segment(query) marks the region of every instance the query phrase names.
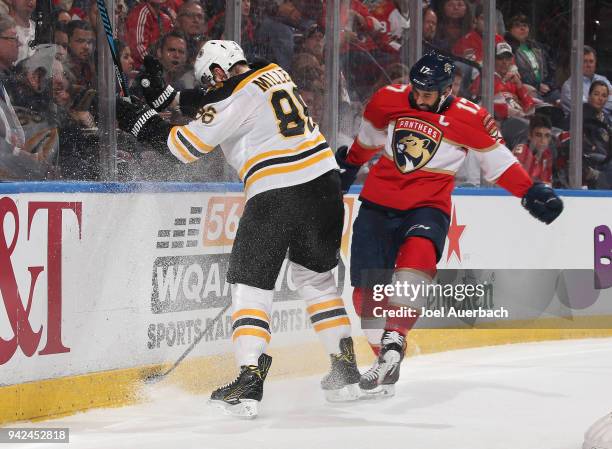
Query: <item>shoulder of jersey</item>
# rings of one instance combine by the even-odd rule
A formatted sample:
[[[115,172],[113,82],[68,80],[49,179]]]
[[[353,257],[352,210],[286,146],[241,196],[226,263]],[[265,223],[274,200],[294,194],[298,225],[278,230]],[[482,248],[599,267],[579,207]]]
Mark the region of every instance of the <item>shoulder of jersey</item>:
[[[383,128],[387,122],[387,112],[396,111],[399,107],[407,111],[410,107],[408,99],[408,95],[411,89],[409,85],[397,84],[392,84],[381,88],[373,94],[369,101],[364,114],[369,121],[377,128]]]
[[[370,103],[378,105],[383,105],[390,102],[395,103],[405,103],[409,108],[408,95],[411,89],[410,85],[402,84],[392,84],[383,87],[376,91],[370,99]]]
[[[252,66],[251,70],[240,75],[231,78],[223,82],[221,86],[211,90],[206,93],[204,99],[206,104],[221,102],[244,88],[251,80],[255,78],[261,73],[272,69],[278,67],[276,64],[271,63],[263,64],[261,63],[256,65]]]
[[[464,98],[454,97],[451,105],[442,113],[445,115],[467,123],[476,126],[482,127],[488,120],[492,118],[488,112],[483,108]],[[460,102],[462,106],[458,106]]]

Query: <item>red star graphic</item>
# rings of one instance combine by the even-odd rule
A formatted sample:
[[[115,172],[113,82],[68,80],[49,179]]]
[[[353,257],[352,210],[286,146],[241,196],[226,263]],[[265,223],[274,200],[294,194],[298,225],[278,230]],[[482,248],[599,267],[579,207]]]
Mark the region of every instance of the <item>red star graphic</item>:
[[[451,222],[449,228],[447,237],[449,242],[448,244],[447,263],[454,252],[457,256],[459,261],[461,262],[461,252],[459,243],[461,236],[465,229],[466,225],[459,225],[457,222],[456,214],[456,210],[453,206]]]

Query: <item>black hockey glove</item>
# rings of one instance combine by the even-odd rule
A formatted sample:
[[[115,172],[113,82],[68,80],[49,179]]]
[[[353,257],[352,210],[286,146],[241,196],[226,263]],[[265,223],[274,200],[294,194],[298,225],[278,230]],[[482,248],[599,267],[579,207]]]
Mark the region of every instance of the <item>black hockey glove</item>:
[[[172,103],[178,92],[170,85],[166,83],[163,77],[163,68],[160,62],[155,58],[149,55],[145,55],[143,63],[144,71],[137,77],[136,81],[142,88],[143,94],[148,104],[158,112],[167,108]]]
[[[130,133],[140,141],[148,142],[159,153],[165,154],[169,152],[167,148],[167,140],[171,129],[171,125],[163,120],[157,113],[146,104],[139,100],[135,97],[131,97],[131,102],[125,99],[118,97],[116,101],[116,112],[119,128]]]
[[[360,166],[346,162],[348,151],[348,146],[341,146],[336,150],[335,157],[336,161],[340,168],[341,184],[341,188],[343,193],[347,193],[351,186],[354,182],[357,176]]]
[[[541,182],[535,182],[523,197],[521,202],[524,208],[528,210],[531,215],[541,221],[547,224],[551,223],[560,215],[563,210],[563,203],[560,197],[556,194],[552,188]]]

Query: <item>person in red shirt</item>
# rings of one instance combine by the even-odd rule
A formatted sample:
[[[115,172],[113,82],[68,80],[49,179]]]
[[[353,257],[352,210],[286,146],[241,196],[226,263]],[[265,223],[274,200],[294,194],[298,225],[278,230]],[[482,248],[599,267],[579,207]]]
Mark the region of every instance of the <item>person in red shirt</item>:
[[[458,40],[451,52],[457,56],[477,62],[482,65],[483,57],[483,43],[482,38],[484,30],[484,11],[482,5],[478,5],[475,14],[475,29],[471,31]],[[504,41],[504,39],[501,35],[496,33],[495,36],[495,40],[496,44]]]
[[[529,141],[524,144],[518,144],[513,149],[513,153],[524,168],[534,181],[540,181],[548,184],[552,184],[552,174],[553,156],[550,148],[550,144],[552,136],[552,126],[549,118],[541,115],[534,115],[529,122]]]
[[[126,27],[127,42],[130,47],[136,68],[140,68],[150,45],[155,42],[164,34],[170,31],[173,26],[171,18],[161,10],[164,0],[145,0],[132,9],[128,15]]]
[[[436,265],[441,257],[450,222],[451,194],[454,187],[454,175],[464,160],[468,151],[473,153],[480,164],[485,179],[502,187],[523,200],[522,204],[532,216],[550,225],[563,210],[563,202],[548,185],[534,182],[505,145],[490,114],[483,108],[463,98],[456,98],[450,95],[454,66],[451,59],[435,54],[425,54],[410,70],[410,85],[389,85],[376,92],[366,106],[358,136],[350,148],[342,147],[335,154],[341,172],[342,189],[346,192],[354,180],[360,167],[382,150],[383,154],[369,172],[360,195],[361,206],[353,226],[351,249],[351,284],[354,288],[353,299],[356,313],[362,317],[362,328],[374,321],[366,336],[378,357],[373,366],[361,376],[359,386],[366,396],[393,396],[405,350],[406,334],[415,324],[421,307],[426,307],[427,294],[422,292],[410,297],[397,294],[381,295],[380,286],[387,290],[392,281],[411,288],[429,285],[436,273]],[[386,316],[375,310],[380,306],[387,312]],[[417,314],[402,314],[407,308]]]
[[[515,70],[511,70],[514,64],[512,50],[509,44],[504,41],[496,44],[495,72],[494,77],[494,110],[495,118],[499,120],[503,120],[509,117],[523,117],[532,115],[535,107],[536,101],[529,93],[528,89],[523,85],[518,74]],[[481,77],[479,75],[473,82],[471,89],[473,95],[477,97],[480,90]]]
[[[379,49],[382,51],[394,54],[400,51],[404,31],[408,29],[410,24],[406,14],[402,10],[402,3],[396,0],[379,0],[370,6],[371,15],[378,20],[382,27],[382,31],[374,36]]]

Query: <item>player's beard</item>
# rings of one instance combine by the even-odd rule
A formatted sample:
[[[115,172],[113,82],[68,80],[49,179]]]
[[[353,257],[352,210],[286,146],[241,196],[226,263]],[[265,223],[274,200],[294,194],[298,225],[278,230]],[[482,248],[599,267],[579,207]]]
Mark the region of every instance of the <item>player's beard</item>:
[[[417,108],[422,111],[429,112],[434,112],[433,106],[425,104],[417,104]]]

